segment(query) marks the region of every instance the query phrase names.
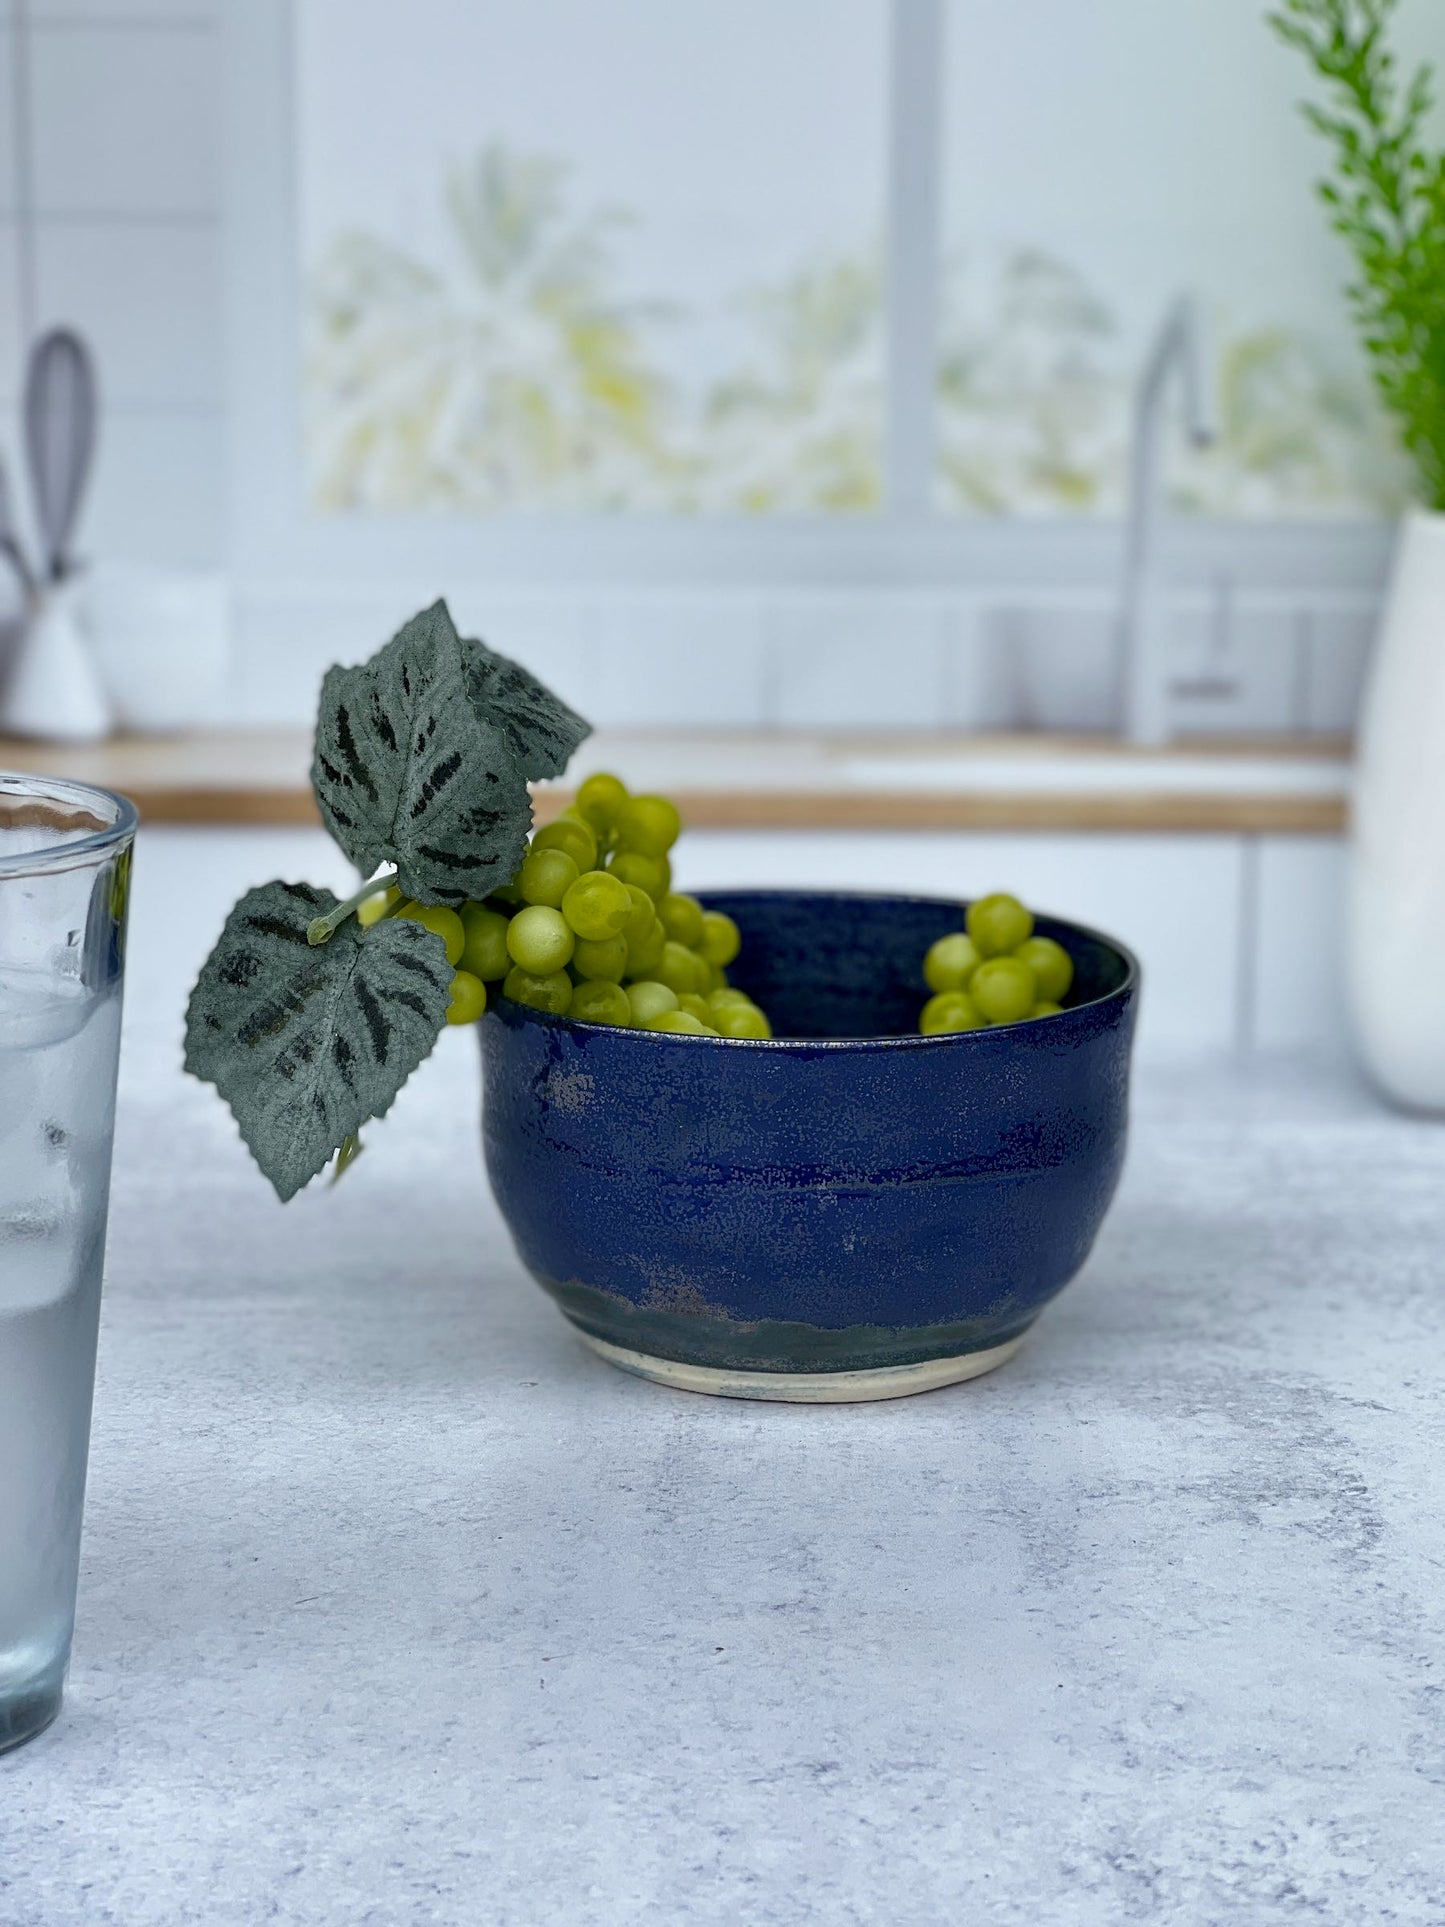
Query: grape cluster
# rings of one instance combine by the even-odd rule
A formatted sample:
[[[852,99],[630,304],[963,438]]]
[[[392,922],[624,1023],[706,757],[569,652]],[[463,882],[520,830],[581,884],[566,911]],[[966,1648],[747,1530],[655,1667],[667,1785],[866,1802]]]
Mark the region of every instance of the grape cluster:
[[[522,864],[510,881],[483,901],[451,909],[400,901],[394,890],[367,901],[359,914],[370,924],[387,915],[413,918],[443,938],[454,973],[449,1023],[474,1022],[486,1010],[488,985],[500,983],[502,995],[531,1008],[584,1021],[672,1033],[743,1038],[771,1038],[769,1020],[744,992],[729,985],[725,968],[739,953],[741,938],[734,920],[673,889],[670,853],[682,826],[676,806],[660,795],[632,795],[615,775],[599,773],[584,780],[573,804],[533,836]]]
[[[920,1015],[919,1030],[926,1035],[955,1032],[1058,1015],[1073,981],[1074,965],[1067,951],[1054,940],[1034,934],[1034,917],[1016,897],[998,892],[971,902],[966,912],[966,929],[940,937],[927,951],[922,969],[932,994]]]

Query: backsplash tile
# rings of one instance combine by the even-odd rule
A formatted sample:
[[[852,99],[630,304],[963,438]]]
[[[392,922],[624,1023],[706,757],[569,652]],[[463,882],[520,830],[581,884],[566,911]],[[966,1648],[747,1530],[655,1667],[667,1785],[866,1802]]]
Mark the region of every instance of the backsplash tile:
[[[598,609],[595,628],[593,715],[599,726],[625,723],[646,727],[673,724],[757,728],[763,721],[765,628],[761,601],[722,594],[705,597],[624,598],[610,601]]]
[[[882,728],[937,725],[945,696],[945,651],[943,609],[937,598],[900,593],[892,596],[864,595],[776,602],[767,615],[763,717],[766,724],[783,727]]]
[[[38,323],[70,322],[87,335],[95,349],[108,402],[123,405],[220,408],[223,398],[219,230],[209,225],[51,222],[41,223],[36,239]]]
[[[94,479],[80,526],[81,552],[90,557],[204,568],[224,566],[224,442],[222,416],[213,413],[181,414],[134,413],[111,407],[102,420]]]
[[[217,34],[191,25],[134,30],[117,25],[37,27],[30,37],[35,196],[39,216],[216,217],[220,204],[220,95]]]
[[[13,18],[6,9],[0,7],[0,216],[16,213],[18,198],[18,162],[19,117],[16,112],[15,30]]]
[[[20,227],[12,218],[0,215],[0,405],[16,402],[22,385],[24,351],[23,328],[20,304]]]
[[[40,25],[149,24],[154,23],[212,25],[218,20],[223,0],[28,0],[28,11],[32,20]]]

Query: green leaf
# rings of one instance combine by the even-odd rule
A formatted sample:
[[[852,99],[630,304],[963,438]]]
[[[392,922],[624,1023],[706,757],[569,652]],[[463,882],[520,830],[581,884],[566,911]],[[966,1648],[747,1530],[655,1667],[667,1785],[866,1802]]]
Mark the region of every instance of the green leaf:
[[[383,1116],[409,1075],[431,1051],[445,1019],[452,974],[441,939],[411,920],[386,919],[366,931],[350,918],[325,945],[310,946],[305,932],[311,919],[337,907],[337,897],[311,886],[272,882],[250,892],[234,907],[192,993],[187,1015],[185,1067],[191,1073],[214,1084],[233,1112],[244,1140],[283,1202],[293,1196],[369,1118]]]
[[[590,725],[523,667],[477,639],[464,639],[462,644],[466,665],[468,687],[473,705],[484,721],[501,724],[511,742],[523,772],[530,781],[562,775],[579,744],[591,733]]]
[[[454,904],[482,897],[513,874],[521,860],[532,818],[525,774],[508,728],[479,711],[471,696],[465,653],[444,601],[439,601],[413,619],[371,660],[357,667],[331,669],[323,682],[311,779],[323,819],[340,846],[364,876],[383,863],[395,863],[402,891],[423,901]]]

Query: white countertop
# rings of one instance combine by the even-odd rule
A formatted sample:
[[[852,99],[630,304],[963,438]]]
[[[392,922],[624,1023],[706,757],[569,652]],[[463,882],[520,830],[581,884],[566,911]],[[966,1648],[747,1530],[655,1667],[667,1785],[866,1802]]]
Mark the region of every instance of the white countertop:
[[[184,983],[236,888],[266,867],[266,852],[217,837],[213,863],[153,837],[140,870],[81,1614],[67,1709],[49,1734],[0,1761],[0,1921],[11,1927],[429,1922],[487,1927],[988,1923],[1439,1922],[1445,1888],[1445,1749],[1441,1737],[1445,1129],[1385,1114],[1342,1074],[1289,1067],[1151,1072],[1141,1081],[1127,1181],[1093,1259],[1008,1369],[976,1383],[885,1406],[822,1409],[734,1404],[653,1389],[591,1359],[516,1264],[481,1177],[473,1039],[449,1035],[343,1186],[278,1207],[239,1150],[223,1107],[175,1069]]]

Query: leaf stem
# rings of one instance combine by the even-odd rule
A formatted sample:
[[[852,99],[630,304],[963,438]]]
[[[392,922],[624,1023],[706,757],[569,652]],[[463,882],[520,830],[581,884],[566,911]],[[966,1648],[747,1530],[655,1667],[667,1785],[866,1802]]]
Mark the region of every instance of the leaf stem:
[[[311,920],[307,927],[307,940],[314,948],[328,941],[339,927],[367,899],[394,884],[398,872],[394,869],[387,874],[376,877],[361,886],[354,894],[325,915]]]

